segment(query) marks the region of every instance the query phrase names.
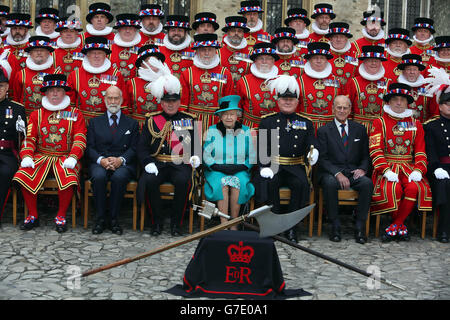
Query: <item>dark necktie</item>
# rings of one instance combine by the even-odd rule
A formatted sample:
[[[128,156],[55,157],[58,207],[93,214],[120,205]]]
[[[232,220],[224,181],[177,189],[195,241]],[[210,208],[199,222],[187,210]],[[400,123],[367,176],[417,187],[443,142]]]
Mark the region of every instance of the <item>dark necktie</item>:
[[[344,124],[342,124],[340,125],[341,129],[341,135],[343,144],[346,149],[348,146],[348,137],[345,130],[345,126],[347,125]]]
[[[117,122],[117,116],[116,114],[112,114],[110,117],[113,122],[111,126],[111,130],[112,134],[115,134],[117,130],[118,125]]]

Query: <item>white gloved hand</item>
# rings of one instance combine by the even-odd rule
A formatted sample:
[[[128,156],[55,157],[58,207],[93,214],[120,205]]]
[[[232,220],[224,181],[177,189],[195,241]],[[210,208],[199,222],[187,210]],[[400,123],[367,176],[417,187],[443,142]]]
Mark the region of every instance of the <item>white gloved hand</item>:
[[[17,120],[16,123],[16,131],[19,132],[23,132],[26,136],[25,124],[24,119],[23,121],[20,115],[19,115]]]
[[[441,168],[437,168],[434,172],[435,177],[438,179],[450,179],[450,177],[447,171]]]
[[[383,176],[389,181],[392,182],[399,182],[398,176],[399,175],[394,172],[390,170],[389,170],[385,172]]]
[[[413,170],[409,176],[408,180],[409,182],[413,181],[418,182],[422,180],[422,175],[419,171],[415,170],[414,171]]]
[[[261,169],[260,172],[261,177],[265,178],[269,178],[272,179],[274,175],[273,171],[269,168],[268,167]]]
[[[35,164],[32,158],[30,157],[26,157],[22,159],[20,166],[24,168],[30,168],[30,167],[34,169],[35,168]]]
[[[155,174],[157,176],[159,172],[155,164],[155,163],[152,162],[152,163],[147,164],[145,167],[145,171],[150,174]]]
[[[309,154],[308,152],[307,158],[310,159],[311,159],[310,164],[311,165],[315,165],[317,163],[319,156],[319,152],[318,150],[314,148],[312,151],[312,155],[310,150]]]
[[[76,159],[72,157],[68,157],[63,163],[63,168],[74,169],[77,163],[77,161]]]
[[[194,168],[198,168],[200,165],[200,158],[198,156],[194,155],[193,157],[192,155],[189,161],[192,167]]]

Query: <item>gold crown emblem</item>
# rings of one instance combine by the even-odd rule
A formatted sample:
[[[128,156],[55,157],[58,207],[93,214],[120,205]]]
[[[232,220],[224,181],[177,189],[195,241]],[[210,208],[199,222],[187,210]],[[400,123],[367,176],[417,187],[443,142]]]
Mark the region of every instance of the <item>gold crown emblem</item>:
[[[60,120],[57,115],[57,113],[53,112],[48,118],[49,125],[50,124],[59,124]]]
[[[100,79],[95,76],[90,79],[89,78],[88,85],[89,87],[94,88],[98,88],[100,85]]]
[[[335,59],[334,63],[337,68],[344,68],[346,63],[344,58],[340,57],[339,57]]]
[[[35,75],[32,78],[32,84],[37,85],[42,85],[43,81],[43,76],[39,75],[39,73]]]
[[[119,59],[122,60],[129,60],[131,56],[131,54],[128,49],[126,49],[122,50],[119,54]]]
[[[207,72],[203,73],[200,77],[201,82],[204,83],[211,83],[211,74]]]
[[[373,83],[371,83],[366,86],[366,90],[367,94],[372,95],[376,95],[378,91],[378,87],[377,84],[376,84],[372,82]]]

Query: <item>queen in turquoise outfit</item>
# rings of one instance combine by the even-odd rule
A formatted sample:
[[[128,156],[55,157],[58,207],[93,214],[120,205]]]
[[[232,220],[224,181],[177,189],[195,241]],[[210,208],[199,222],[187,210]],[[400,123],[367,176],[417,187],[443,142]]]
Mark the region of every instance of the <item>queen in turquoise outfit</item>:
[[[219,101],[219,109],[214,113],[221,119],[218,123],[210,127],[207,131],[203,149],[203,160],[205,168],[204,176],[206,181],[204,188],[205,196],[208,201],[217,201],[218,209],[222,212],[229,215],[233,218],[238,216],[241,205],[247,203],[254,194],[255,189],[253,185],[250,181],[251,175],[250,170],[256,162],[256,155],[252,139],[250,128],[241,124],[237,120],[242,114],[238,104],[241,96],[233,95],[223,97]]]

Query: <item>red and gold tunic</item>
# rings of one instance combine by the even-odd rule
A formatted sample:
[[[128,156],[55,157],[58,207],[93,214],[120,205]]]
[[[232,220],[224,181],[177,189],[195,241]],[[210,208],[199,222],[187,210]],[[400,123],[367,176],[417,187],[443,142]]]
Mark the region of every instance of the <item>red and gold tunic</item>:
[[[141,31],[140,33],[142,40],[140,46],[148,45],[152,44],[160,46],[162,45],[162,41],[164,38],[166,34],[163,32],[158,33],[154,35],[151,35],[144,33]]]
[[[297,78],[302,74],[304,66],[306,62],[300,54],[298,50],[293,54],[289,55],[278,54],[280,59],[275,62],[275,66],[277,66],[279,70],[279,75],[286,75],[293,76]]]
[[[181,73],[180,81],[182,93],[181,98],[181,110],[186,111],[197,116],[198,121],[202,121],[202,132],[206,132],[210,126],[218,122],[218,117],[214,116],[214,112],[218,109],[218,100],[223,97],[234,94],[234,85],[230,71],[225,67],[219,65],[210,69],[203,69],[194,65]]]
[[[328,122],[334,119],[332,108],[333,101],[336,96],[343,94],[343,89],[338,80],[333,74],[321,79],[314,78],[303,72],[303,75],[298,79],[301,92],[299,100],[299,113],[312,121],[316,132],[319,127],[324,125]]]
[[[245,48],[238,50],[231,47],[224,42],[220,50],[219,49],[219,54],[221,61],[221,66],[226,67],[230,71],[235,87],[238,80],[249,72],[251,64],[249,57],[249,48],[247,45]]]
[[[423,123],[427,120],[434,116],[429,111],[430,107],[430,103],[433,98],[433,96],[428,93],[425,89],[426,84],[418,87],[411,87],[411,94],[414,98],[414,102],[407,107],[413,111],[413,117]]]
[[[27,68],[22,69],[16,74],[15,79],[11,82],[14,83],[13,90],[13,99],[23,104],[24,105],[27,117],[29,117],[32,111],[40,108],[41,106],[42,97],[45,95],[40,92],[42,85],[44,76],[48,74],[52,74],[61,73],[60,67],[56,68],[55,69],[54,64],[48,68],[41,71],[35,71],[27,67]]]
[[[26,68],[26,60],[29,54],[24,51],[24,50],[28,45],[28,43],[24,43],[26,44],[14,46],[10,45],[4,47],[4,51],[8,49],[9,51],[7,54],[7,60],[12,70],[11,72],[10,79],[14,79],[15,75],[22,69]],[[10,85],[10,90],[12,90],[11,86]]]
[[[357,51],[355,46],[352,42],[348,51],[341,53],[331,50],[333,57],[329,62],[332,66],[332,74],[335,75],[340,82],[343,87],[345,87],[347,83],[351,78],[355,76],[356,70],[358,66]]]
[[[111,45],[111,53],[109,58],[112,64],[112,68],[117,68],[121,73],[124,78],[125,82],[137,76],[135,64],[136,60],[137,60],[139,47],[143,45],[143,41],[140,34],[134,43],[139,42],[135,45],[131,46],[127,46],[119,45],[119,41],[117,41]],[[115,40],[118,36],[117,33]]]
[[[383,61],[383,66],[385,70],[385,77],[389,78],[395,81],[401,73],[401,69],[398,69],[398,65],[402,63],[402,58],[400,57],[398,58],[393,56],[389,54],[386,54],[387,61]]]
[[[251,129],[257,129],[259,125],[262,116],[268,114],[275,112],[279,112],[279,109],[277,105],[276,100],[270,91],[265,79],[259,78],[250,73],[238,80],[236,87],[236,92],[241,98],[239,105],[243,112],[243,124]]]
[[[319,34],[315,32],[311,32],[313,33],[310,33],[309,40],[310,38],[311,42],[329,42],[328,38],[325,37],[326,34]]]
[[[82,113],[76,108],[68,106],[64,109],[59,111],[49,111],[43,107],[31,113],[27,128],[26,147],[24,141],[20,154],[21,159],[28,156],[32,158],[35,164],[35,168],[19,168],[13,179],[30,192],[36,194],[43,184],[50,171],[54,174],[60,190],[66,189],[71,186],[79,186],[79,173],[81,169],[81,159],[86,148],[86,128],[84,119]],[[77,163],[74,169],[63,168],[63,163],[67,157],[72,157],[76,159]]]
[[[417,186],[419,191],[418,198],[418,210],[432,210],[431,190],[428,181],[426,180],[427,164],[427,157],[425,149],[424,131],[421,123],[412,117],[408,117],[400,119],[384,113],[384,115],[373,122],[370,135],[369,144],[370,155],[373,163],[373,173],[372,178],[374,185],[374,189],[372,198],[371,213],[376,214],[397,211],[402,197],[396,189],[397,182],[391,182],[382,176],[386,171],[391,170],[396,173],[408,177],[414,169],[421,172],[423,179],[418,182],[414,182]]]
[[[81,67],[84,56],[81,52],[83,47],[80,42],[80,45],[74,48],[58,48],[53,52],[54,62],[55,60],[55,65],[60,67],[63,73],[67,76],[76,68],[80,68]]]
[[[385,40],[384,38],[377,40],[372,40],[368,38],[364,37],[362,37],[353,42],[357,51],[358,57],[362,52],[362,47],[365,46],[374,46],[378,45],[384,47],[385,47]]]
[[[115,33],[113,32],[108,33],[110,34],[104,35],[98,35],[101,37],[105,38],[109,41],[110,45],[115,42],[114,41]],[[92,36],[97,36],[91,34],[87,31],[86,31],[81,34],[82,43],[84,44],[85,43],[85,39]]]
[[[130,103],[129,108],[130,106],[131,117],[135,119],[140,123],[140,129],[145,122],[146,117],[145,115],[150,112],[161,111],[161,106],[157,102],[155,97],[151,93],[147,86],[150,83],[139,77],[135,77],[127,82],[126,85],[127,88],[126,93],[128,96],[128,100]]]
[[[349,80],[345,89],[348,96],[352,104],[352,115],[353,119],[363,125],[369,130],[372,122],[382,114],[382,107],[384,104],[383,97],[391,81],[391,79],[382,76],[379,80],[369,80],[360,75]]]
[[[423,46],[417,43],[416,43],[411,47],[410,48],[411,54],[416,54],[421,56],[423,64],[427,67],[426,69],[422,71],[422,75],[427,76],[428,76],[427,68],[435,62],[433,46],[429,44]]]
[[[181,51],[177,51],[171,50],[164,46],[160,46],[160,51],[165,57],[165,61],[169,68],[172,72],[172,74],[178,78],[180,78],[181,73],[186,70],[193,65],[193,61],[194,51],[189,47]]]
[[[253,51],[253,47],[258,43],[264,42],[266,43],[270,43],[273,38],[274,37],[261,28],[259,31],[245,33],[244,36],[246,38],[250,53]]]
[[[121,89],[122,92],[126,92],[125,83],[121,74],[118,69],[111,67],[105,72],[96,74],[88,72],[82,67],[73,71],[68,78],[68,84],[73,89],[69,93],[71,97],[71,101],[82,112],[87,124],[91,118],[101,115],[106,111],[106,106],[104,102],[104,96],[107,88],[114,85]],[[128,107],[129,103],[127,95],[123,95],[123,104],[122,111],[126,114],[130,113]]]

